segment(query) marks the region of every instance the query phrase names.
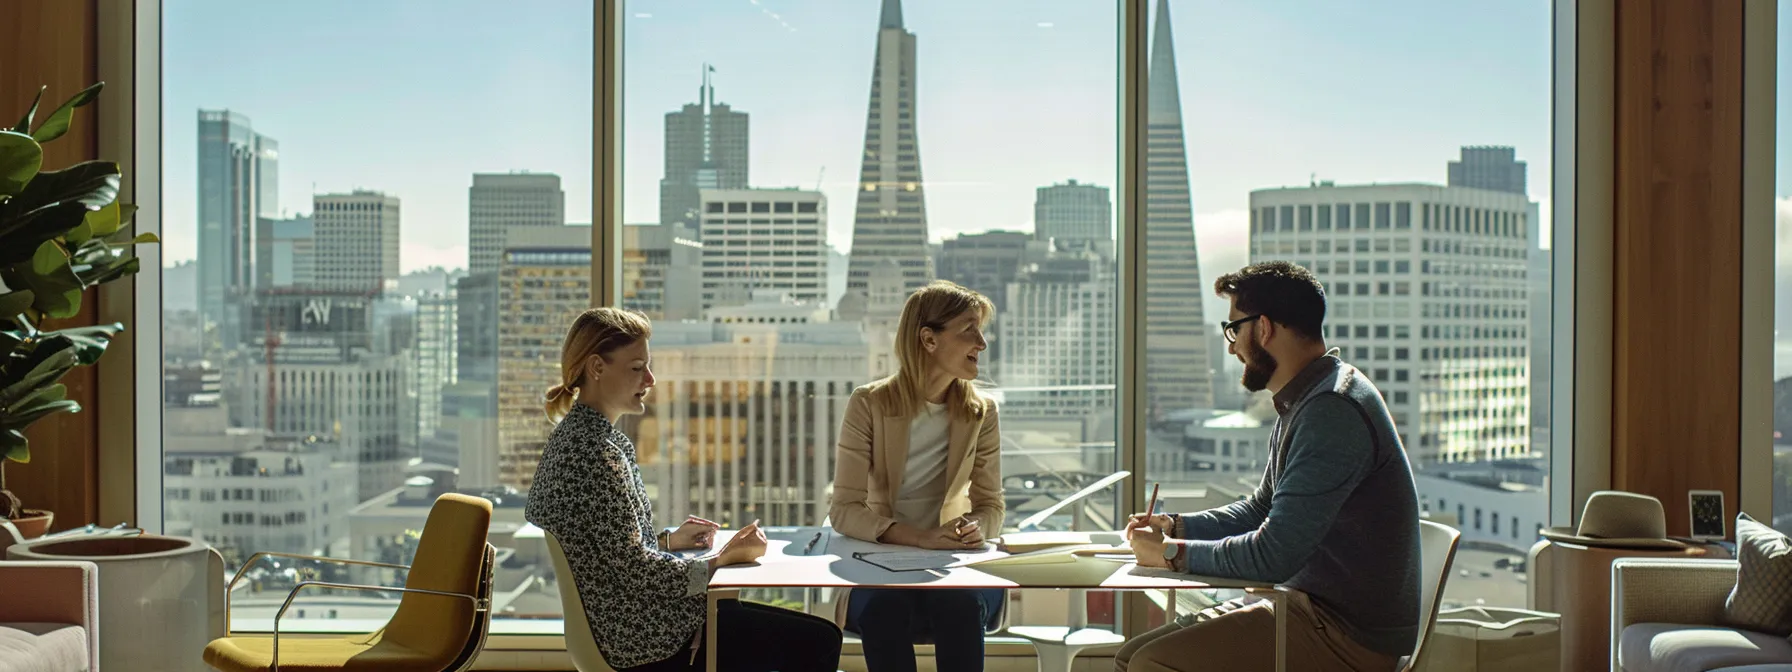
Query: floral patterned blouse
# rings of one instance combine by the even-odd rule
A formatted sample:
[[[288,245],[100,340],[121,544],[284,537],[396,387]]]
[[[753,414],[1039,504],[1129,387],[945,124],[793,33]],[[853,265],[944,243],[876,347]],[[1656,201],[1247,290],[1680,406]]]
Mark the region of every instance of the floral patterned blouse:
[[[688,652],[706,618],[707,561],[681,558],[658,548],[652,512],[632,441],[597,411],[577,403],[549,436],[535,475],[524,518],[554,536],[564,550],[600,650],[609,666],[619,669],[643,665]]]

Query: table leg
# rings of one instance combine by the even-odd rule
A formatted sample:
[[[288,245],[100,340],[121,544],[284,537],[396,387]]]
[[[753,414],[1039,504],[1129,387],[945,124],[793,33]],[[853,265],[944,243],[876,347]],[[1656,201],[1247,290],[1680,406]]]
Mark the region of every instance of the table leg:
[[[717,648],[718,642],[717,625],[718,602],[720,598],[715,590],[706,591],[707,615],[705,629],[705,647],[706,652],[705,669],[709,672],[716,672],[718,668],[718,655]]]
[[[1279,588],[1271,591],[1271,596],[1274,601],[1275,627],[1275,672],[1286,672],[1286,634],[1287,604],[1285,597],[1286,593]]]

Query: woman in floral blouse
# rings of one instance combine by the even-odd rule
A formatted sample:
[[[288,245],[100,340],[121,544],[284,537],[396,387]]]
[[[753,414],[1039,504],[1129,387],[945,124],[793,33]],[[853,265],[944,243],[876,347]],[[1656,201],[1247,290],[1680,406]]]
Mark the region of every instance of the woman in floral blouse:
[[[766,551],[766,539],[756,522],[741,529],[712,560],[684,558],[668,551],[709,548],[717,527],[693,516],[673,531],[654,531],[651,504],[641,477],[633,442],[612,424],[623,415],[642,413],[653,382],[648,345],[652,325],[640,313],[600,307],[582,313],[571,326],[562,349],[562,382],[546,391],[546,412],[556,423],[538,466],[525,513],[526,519],[554,536],[565,552],[597,643],[608,664],[618,670],[699,670],[705,659],[702,649],[708,579],[717,567],[756,561]],[[800,672],[837,670],[841,632],[828,620],[773,607],[725,599],[718,606],[719,665],[723,670]]]

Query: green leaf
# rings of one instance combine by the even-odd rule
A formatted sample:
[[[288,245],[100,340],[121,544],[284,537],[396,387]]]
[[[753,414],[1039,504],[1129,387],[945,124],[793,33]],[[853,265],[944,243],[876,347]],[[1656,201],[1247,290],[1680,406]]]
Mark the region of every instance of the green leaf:
[[[59,266],[67,266],[67,256],[55,241],[45,241],[37,249],[32,258],[31,269],[37,275],[48,275],[55,272]]]
[[[21,222],[6,219],[4,204],[0,204],[0,228],[10,228],[10,232],[0,232],[0,239],[6,243],[0,246],[0,268],[23,263],[30,258],[42,243],[59,238],[80,225],[88,208],[79,202],[68,202],[37,210]],[[15,229],[10,227],[15,224],[23,224]]]
[[[0,202],[0,240],[13,237],[19,231],[35,231],[40,236],[44,228],[56,228],[57,237],[80,225],[89,210],[99,210],[118,200],[118,165],[104,161],[85,161],[60,170],[46,170],[33,177],[23,190],[10,201]],[[61,213],[74,219],[58,219],[50,224],[39,224],[38,220],[49,213]]]
[[[42,146],[28,135],[7,131],[0,131],[0,198],[11,198],[20,195],[41,169],[42,155]]]
[[[61,349],[53,349],[45,356],[39,357],[39,351],[43,351],[49,344],[40,345],[24,362],[19,363],[27,366],[26,373],[10,385],[0,389],[0,408],[9,407],[41,386],[58,380],[78,363],[77,356],[71,344],[65,343]],[[9,374],[13,367],[7,366]]]
[[[31,306],[34,300],[33,292],[27,289],[22,289],[0,294],[0,319],[8,319],[23,312]]]
[[[22,134],[29,134],[31,123],[42,99],[43,94],[48,89],[47,85],[41,85],[32,104],[20,121],[11,130],[14,132]]]
[[[122,323],[112,323],[112,324],[64,330],[53,332],[53,338],[65,339],[73,346],[72,350],[75,354],[77,364],[83,366],[94,365],[101,357],[107,348],[112,337],[124,330]]]
[[[77,93],[55,110],[32,135],[40,144],[55,139],[67,132],[72,122],[74,109],[91,103],[96,99],[105,82],[98,82]]]
[[[0,434],[0,451],[4,451],[4,458],[10,460],[21,463],[28,463],[30,459],[27,438],[20,430],[2,430]]]
[[[83,292],[89,283],[85,282],[70,264],[68,259],[54,240],[42,243],[28,265],[22,268],[16,266],[6,276],[7,285],[31,290],[34,295],[33,308],[51,317],[68,318],[78,312]]]
[[[140,272],[141,261],[137,256],[120,257],[117,262],[109,264],[90,273],[80,275],[82,282],[87,286],[94,286],[110,282],[130,275],[134,275]]]
[[[78,402],[71,400],[60,400],[36,405],[18,410],[8,414],[0,419],[0,424],[18,428],[23,428],[47,415],[64,412],[71,413],[77,412],[82,408]]]
[[[158,237],[151,233],[132,234],[129,230],[123,230],[109,236],[104,241],[111,245],[118,246],[141,244],[154,244],[160,242]]]
[[[121,204],[114,202],[87,214],[85,223],[90,230],[90,237],[97,238],[104,238],[111,235],[119,230],[126,218],[135,212],[137,206]],[[71,243],[80,244],[71,237]]]
[[[22,412],[37,405],[46,404],[66,399],[68,386],[60,383],[56,383],[48,386],[42,387],[19,401],[14,407]]]

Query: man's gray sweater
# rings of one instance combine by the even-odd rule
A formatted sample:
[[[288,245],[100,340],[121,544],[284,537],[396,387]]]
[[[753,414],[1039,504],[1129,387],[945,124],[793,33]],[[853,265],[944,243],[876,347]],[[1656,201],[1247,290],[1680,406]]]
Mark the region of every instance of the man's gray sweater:
[[[1269,463],[1257,489],[1250,497],[1223,507],[1177,517],[1173,535],[1184,548],[1176,568],[1190,573],[1278,583],[1308,594],[1316,606],[1337,619],[1353,640],[1372,650],[1395,656],[1411,654],[1418,635],[1421,567],[1416,489],[1407,456],[1379,391],[1361,372],[1329,353],[1312,362],[1274,397],[1279,417],[1271,434]]]

